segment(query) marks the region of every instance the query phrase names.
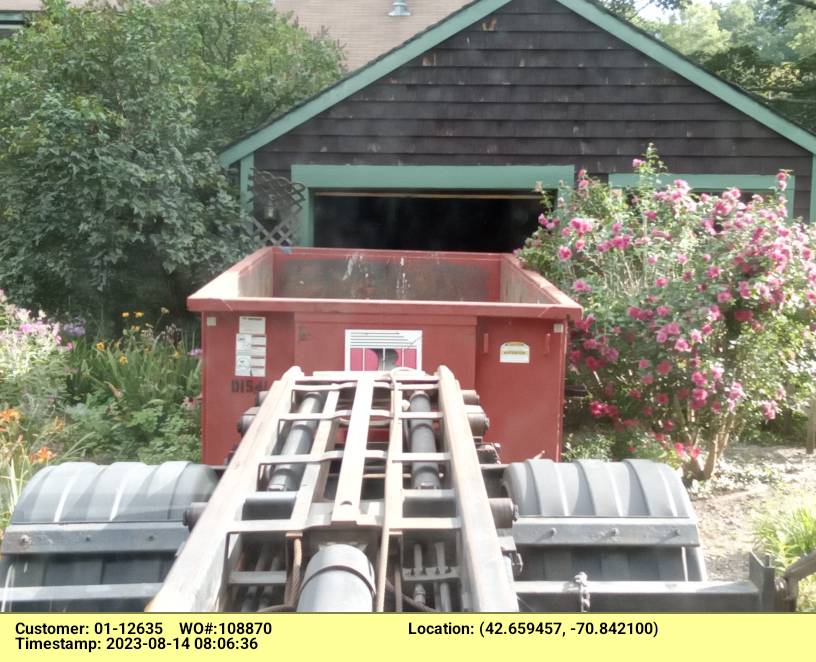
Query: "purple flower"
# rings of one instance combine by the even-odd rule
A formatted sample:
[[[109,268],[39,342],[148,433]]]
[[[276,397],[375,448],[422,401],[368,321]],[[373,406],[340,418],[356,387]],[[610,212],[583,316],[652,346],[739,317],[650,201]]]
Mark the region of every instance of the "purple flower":
[[[188,353],[189,356],[194,357],[200,357],[202,354],[202,349],[200,348],[192,348]]]

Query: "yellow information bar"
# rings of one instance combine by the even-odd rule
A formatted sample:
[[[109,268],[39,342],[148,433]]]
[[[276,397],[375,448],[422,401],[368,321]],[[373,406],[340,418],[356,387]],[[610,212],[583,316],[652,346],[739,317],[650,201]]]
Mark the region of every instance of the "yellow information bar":
[[[365,660],[375,658],[389,662],[400,660],[483,660],[510,661],[590,659],[603,660],[698,660],[703,659],[772,661],[785,654],[803,654],[813,648],[816,616],[808,614],[671,615],[557,614],[498,615],[484,614],[381,614],[375,615],[307,614],[129,614],[107,615],[89,613],[64,615],[0,614],[0,660],[29,659],[38,662],[68,660],[148,660],[155,662],[174,659],[223,660],[226,653],[232,661],[287,659]]]

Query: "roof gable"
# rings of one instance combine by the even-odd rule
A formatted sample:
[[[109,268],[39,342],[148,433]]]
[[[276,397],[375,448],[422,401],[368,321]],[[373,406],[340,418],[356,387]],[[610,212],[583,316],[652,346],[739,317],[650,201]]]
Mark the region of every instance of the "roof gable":
[[[513,1],[509,0],[477,0],[390,52],[267,124],[260,127],[224,150],[220,155],[221,163],[226,166],[239,160],[387,75]],[[683,56],[644,32],[609,13],[589,0],[553,0],[648,57],[787,139],[816,155],[816,136],[776,113],[748,93],[709,73]]]

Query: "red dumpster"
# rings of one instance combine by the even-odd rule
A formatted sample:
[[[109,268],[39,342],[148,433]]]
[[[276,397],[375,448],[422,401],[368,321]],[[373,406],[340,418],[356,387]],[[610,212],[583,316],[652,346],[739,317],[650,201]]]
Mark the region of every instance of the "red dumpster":
[[[188,309],[201,313],[203,360],[203,460],[220,464],[239,438],[235,425],[243,412],[254,404],[256,391],[264,390],[290,366],[298,365],[307,373],[323,370],[386,370],[400,365],[432,372],[441,364],[450,367],[464,389],[477,389],[491,424],[484,441],[500,443],[503,462],[521,460],[543,452],[546,458],[559,459],[561,436],[568,319],[580,319],[581,307],[539,275],[523,269],[513,255],[499,254],[274,247],[259,250],[213,280],[188,299]]]

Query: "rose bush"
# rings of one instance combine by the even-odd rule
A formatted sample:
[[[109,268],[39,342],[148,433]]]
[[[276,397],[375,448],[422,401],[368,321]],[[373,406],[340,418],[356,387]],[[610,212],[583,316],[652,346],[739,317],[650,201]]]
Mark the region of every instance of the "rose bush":
[[[702,479],[712,477],[718,460],[730,441],[747,426],[775,416],[807,392],[814,374],[814,304],[816,300],[816,270],[813,228],[788,218],[784,194],[789,174],[778,173],[776,193],[748,196],[733,188],[719,195],[693,194],[686,182],[678,180],[662,188],[659,183],[664,167],[652,146],[643,157],[632,162],[640,183],[630,191],[616,190],[579,172],[576,188],[560,198],[553,214],[540,216],[540,227],[517,253],[524,264],[541,272],[585,306],[586,317],[572,330],[569,365],[591,393],[588,413],[641,440],[645,431],[682,464],[687,477]],[[628,451],[638,453],[637,442]]]

